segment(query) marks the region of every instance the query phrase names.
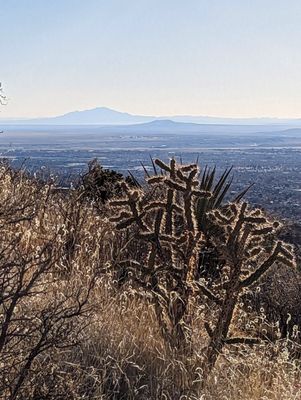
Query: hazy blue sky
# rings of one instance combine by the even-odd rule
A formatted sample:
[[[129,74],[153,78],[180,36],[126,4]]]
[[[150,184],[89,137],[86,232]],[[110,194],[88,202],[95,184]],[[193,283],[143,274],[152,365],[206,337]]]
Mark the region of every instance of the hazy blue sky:
[[[15,116],[42,116],[60,114],[73,110],[105,106],[132,113],[164,115],[179,114],[195,114],[225,116],[268,116],[301,117],[301,0],[45,0],[0,0],[0,11],[1,33],[0,40],[1,62],[0,79],[9,98],[9,104],[1,109],[0,117]]]

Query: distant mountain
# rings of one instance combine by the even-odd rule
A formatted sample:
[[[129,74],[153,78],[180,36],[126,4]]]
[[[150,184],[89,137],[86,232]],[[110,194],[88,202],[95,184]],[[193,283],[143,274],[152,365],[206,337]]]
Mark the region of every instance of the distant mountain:
[[[199,130],[201,124],[195,123],[184,122],[180,122],[174,121],[170,119],[157,119],[150,122],[145,123],[141,123],[134,126],[131,128],[135,128],[139,130],[145,130],[143,129],[150,130],[148,129],[155,130],[173,130],[178,129],[183,130],[192,130],[194,129]]]
[[[118,111],[105,107],[99,107],[94,109],[70,112],[66,114],[54,117],[30,119],[0,119],[0,124],[5,125],[15,125],[19,124],[26,125],[127,125],[164,121],[184,123],[204,124],[237,125],[285,125],[298,127],[301,126],[301,119],[288,119],[266,118],[228,118],[201,116],[178,115],[165,117],[135,115]]]
[[[191,133],[198,132],[196,133],[211,131],[211,130],[218,131],[220,127],[222,131],[228,130],[226,129],[231,130],[232,126],[223,124],[224,125],[216,124],[205,124],[186,122],[175,121],[170,119],[157,119],[150,122],[142,123],[124,127],[128,130],[130,129],[131,132],[137,132],[168,133],[187,132]],[[234,129],[237,128],[233,124]]]
[[[221,117],[200,116],[178,115],[174,115],[176,116],[163,117],[163,119],[167,118],[176,122],[184,122],[200,124],[209,124],[232,125],[237,125],[235,124],[242,125],[288,125],[301,126],[301,119],[296,119],[274,118],[265,117],[251,118],[235,118],[227,117],[229,118]]]
[[[99,107],[93,109],[81,111],[76,111],[65,114],[60,116],[54,117],[26,120],[26,124],[47,124],[64,125],[66,124],[71,125],[92,124],[103,125],[128,124],[141,123],[151,121],[156,117],[151,117],[135,115],[130,115],[132,114],[117,111],[104,107]]]
[[[102,128],[107,132],[119,132],[123,134],[128,133],[137,135],[142,134],[159,134],[170,133],[175,134],[179,133],[192,134],[220,134],[224,135],[235,134],[242,136],[246,134],[252,134],[256,133],[260,135],[270,133],[276,134],[276,133],[285,135],[301,133],[301,128],[296,127],[292,128],[288,125],[274,124],[257,125],[253,124],[221,124],[205,123],[205,124],[186,122],[178,122],[168,119],[165,120],[161,119],[157,119],[150,122],[127,125],[119,125],[103,127],[98,128],[100,133]]]

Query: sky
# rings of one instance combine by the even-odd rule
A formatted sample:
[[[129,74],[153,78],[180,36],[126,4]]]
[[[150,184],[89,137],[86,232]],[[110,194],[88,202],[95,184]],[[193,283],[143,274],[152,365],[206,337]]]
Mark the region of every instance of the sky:
[[[58,115],[71,111],[104,106],[136,114],[153,115],[169,115],[182,114],[233,117],[301,117],[301,0],[44,0],[0,0],[0,52],[1,56],[0,81],[8,98],[8,105],[0,107],[0,118],[13,117],[37,117]]]

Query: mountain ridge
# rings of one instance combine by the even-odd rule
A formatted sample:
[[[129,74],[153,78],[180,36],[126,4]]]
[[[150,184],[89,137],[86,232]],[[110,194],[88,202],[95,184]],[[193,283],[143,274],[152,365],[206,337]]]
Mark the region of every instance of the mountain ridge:
[[[245,125],[283,125],[301,126],[301,119],[279,118],[266,117],[248,118],[217,117],[205,116],[182,115],[166,116],[140,115],[132,114],[115,110],[107,107],[97,107],[81,111],[79,110],[73,111],[60,115],[52,117],[25,119],[0,119],[0,124],[45,125],[126,125],[146,123],[154,121],[167,121],[184,123],[205,124],[217,124],[234,125],[238,124]]]

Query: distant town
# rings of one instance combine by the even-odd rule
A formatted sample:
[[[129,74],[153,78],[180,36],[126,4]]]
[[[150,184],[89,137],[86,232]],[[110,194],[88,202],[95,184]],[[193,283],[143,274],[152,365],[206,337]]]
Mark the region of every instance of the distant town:
[[[150,157],[165,159],[176,157],[184,163],[194,162],[197,158],[201,167],[216,167],[221,174],[225,168],[233,167],[232,195],[253,184],[246,197],[251,203],[262,206],[278,216],[301,224],[301,129],[279,131],[279,126],[273,131],[271,127],[244,127],[213,125],[209,126],[199,125],[200,133],[193,125],[193,131],[181,132],[182,125],[162,121],[158,124],[145,124],[127,127],[123,126],[107,127],[84,126],[78,127],[49,127],[45,126],[37,127],[8,126],[3,128],[4,132],[0,137],[0,157],[9,159],[16,166],[25,165],[30,171],[56,175],[61,184],[65,185],[86,169],[89,161],[96,157],[104,168],[115,169],[126,175],[130,172],[142,181],[144,174],[143,164],[151,173],[152,169]]]

